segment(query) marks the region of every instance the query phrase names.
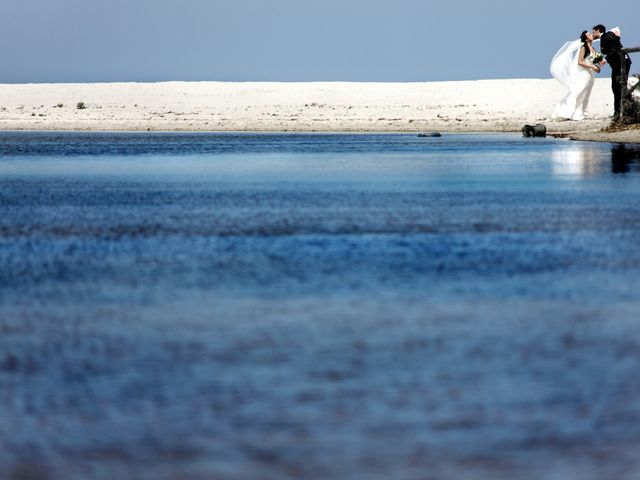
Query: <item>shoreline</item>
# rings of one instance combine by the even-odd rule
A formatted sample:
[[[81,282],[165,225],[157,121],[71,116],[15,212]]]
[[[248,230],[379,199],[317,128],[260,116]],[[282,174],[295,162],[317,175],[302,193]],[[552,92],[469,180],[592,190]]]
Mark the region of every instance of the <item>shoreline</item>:
[[[630,129],[619,132],[601,132],[609,125],[613,99],[608,78],[596,78],[589,107],[590,118],[584,121],[549,122],[545,119],[566,92],[564,86],[552,79],[526,79],[404,83],[344,82],[194,82],[47,84],[0,84],[0,131],[100,131],[123,132],[163,131],[167,132],[350,133],[416,133],[437,131],[443,133],[489,133],[520,132],[525,124],[545,123],[549,135],[589,141],[640,143],[640,129]]]
[[[46,133],[117,133],[128,134],[145,133],[168,134],[174,133],[229,134],[302,134],[326,134],[337,135],[396,134],[400,135],[426,133],[421,131],[409,130],[404,131],[400,130],[394,131],[385,130],[381,131],[368,130],[370,131],[357,130],[350,131],[314,130],[191,130],[187,129],[181,130],[136,130],[72,129],[0,129],[0,133]],[[547,133],[547,137],[577,141],[605,143],[640,144],[640,129],[631,129],[614,132],[588,131],[580,132],[561,132],[553,131]],[[444,135],[453,134],[485,135],[494,134],[519,134],[520,130],[482,131],[450,131],[440,130],[437,132]]]

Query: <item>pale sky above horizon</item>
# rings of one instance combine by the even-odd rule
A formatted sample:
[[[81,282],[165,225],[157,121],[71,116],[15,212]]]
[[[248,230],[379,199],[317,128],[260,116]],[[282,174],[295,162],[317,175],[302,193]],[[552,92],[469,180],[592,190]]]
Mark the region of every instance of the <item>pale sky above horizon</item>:
[[[509,78],[549,78],[548,65],[557,49],[597,23],[621,27],[624,46],[640,46],[640,23],[630,23],[637,15],[636,0],[622,0],[606,7],[603,1],[586,0],[569,4],[548,0],[527,3],[510,0],[481,1],[373,0],[4,0],[0,5],[0,41],[4,46],[1,56],[0,83],[151,81],[181,80],[252,81],[425,81]],[[640,71],[640,54],[634,54],[632,72]]]

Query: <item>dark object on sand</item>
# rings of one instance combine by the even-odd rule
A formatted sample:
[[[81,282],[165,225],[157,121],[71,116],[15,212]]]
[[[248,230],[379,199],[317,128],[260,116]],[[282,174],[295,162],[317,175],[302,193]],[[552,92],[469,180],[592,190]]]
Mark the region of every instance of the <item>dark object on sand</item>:
[[[427,132],[425,133],[420,133],[416,136],[421,137],[441,137],[442,135],[438,132]]]
[[[525,125],[522,129],[523,137],[546,137],[546,129],[545,125],[541,124],[537,124],[533,126],[529,125]]]

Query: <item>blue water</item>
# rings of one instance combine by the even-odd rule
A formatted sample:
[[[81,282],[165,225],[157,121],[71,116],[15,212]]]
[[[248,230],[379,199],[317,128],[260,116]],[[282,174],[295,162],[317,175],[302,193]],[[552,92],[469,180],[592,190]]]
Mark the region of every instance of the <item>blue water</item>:
[[[640,384],[636,377],[640,361],[640,148],[504,135],[450,135],[423,139],[414,135],[2,132],[0,142],[0,478],[559,478],[639,478]]]

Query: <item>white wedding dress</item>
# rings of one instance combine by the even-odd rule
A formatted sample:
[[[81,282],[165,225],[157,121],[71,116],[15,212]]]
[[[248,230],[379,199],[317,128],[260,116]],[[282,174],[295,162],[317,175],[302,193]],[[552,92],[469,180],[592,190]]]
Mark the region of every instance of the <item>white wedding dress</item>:
[[[578,57],[580,49],[583,44],[579,39],[571,42],[567,42],[556,54],[551,62],[550,69],[552,76],[565,85],[570,90],[567,94],[557,106],[554,111],[551,118],[553,120],[584,120],[587,107],[595,79],[595,73],[592,69],[588,69],[578,65]]]

